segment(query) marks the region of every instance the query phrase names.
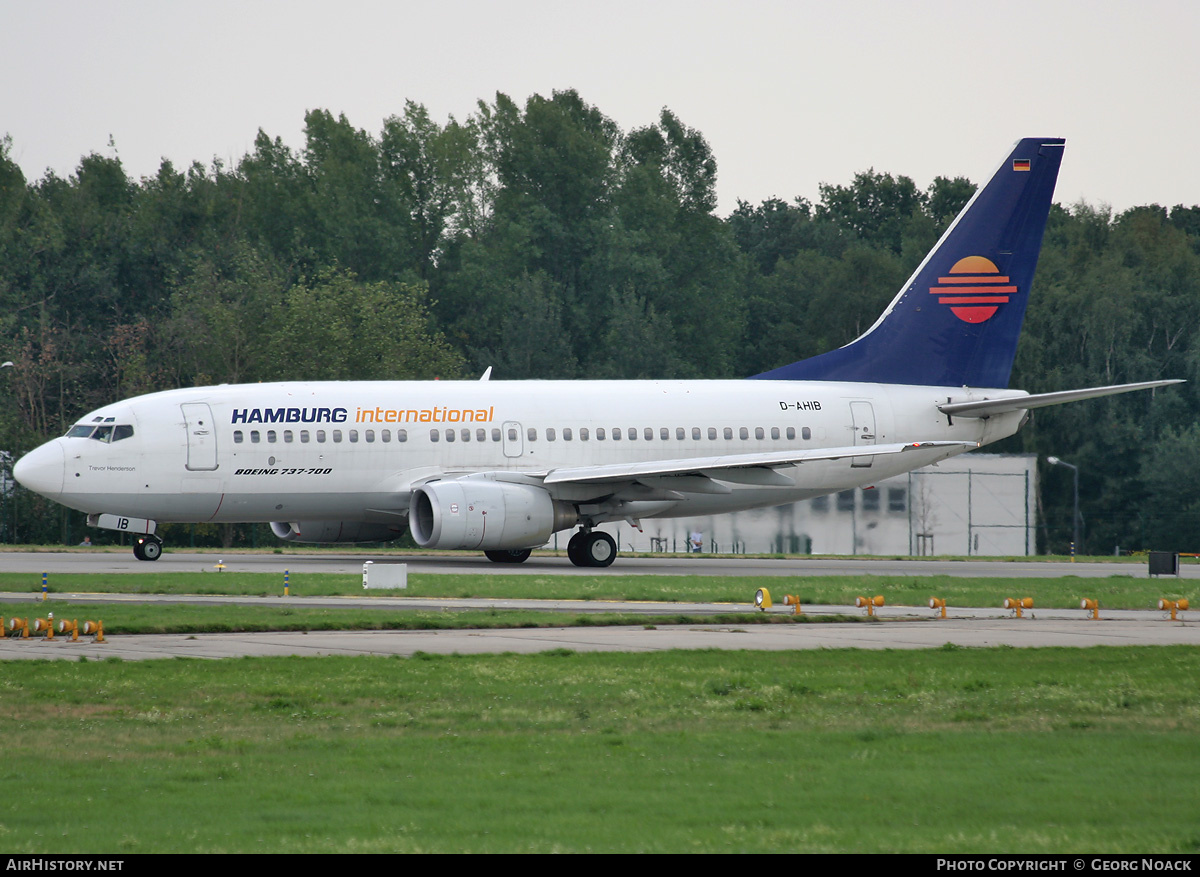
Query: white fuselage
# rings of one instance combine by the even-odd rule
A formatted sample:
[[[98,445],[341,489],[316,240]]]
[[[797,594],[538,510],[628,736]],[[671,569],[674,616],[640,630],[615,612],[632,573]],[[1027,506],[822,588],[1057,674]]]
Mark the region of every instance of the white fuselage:
[[[303,382],[209,387],[166,391],[112,404],[81,418],[76,433],[43,445],[22,460],[22,483],[83,512],[123,514],[167,522],[246,522],[331,520],[393,522],[407,513],[411,489],[425,482],[477,473],[527,476],[534,482],[557,470],[630,463],[906,442],[955,441],[969,444],[896,455],[813,461],[776,469],[795,485],[761,484],[730,473],[727,492],[644,491],[645,502],[626,490],[624,510],[608,517],[664,517],[715,513],[784,503],[871,483],[1015,433],[1021,422],[1021,410],[989,418],[947,417],[936,405],[978,397],[970,390],[880,384],[737,380],[733,381],[438,382]],[[613,491],[611,486],[572,482],[545,485],[555,500],[585,504]],[[132,428],[102,440],[82,435],[92,423]],[[990,398],[1024,395],[1018,391],[991,390]]]

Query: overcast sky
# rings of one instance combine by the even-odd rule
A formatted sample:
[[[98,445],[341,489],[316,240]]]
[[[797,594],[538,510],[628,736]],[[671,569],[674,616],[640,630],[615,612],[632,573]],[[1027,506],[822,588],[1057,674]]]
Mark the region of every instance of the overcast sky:
[[[964,175],[979,183],[1021,136],[1062,136],[1068,143],[1055,200],[1110,205],[1117,211],[1145,203],[1200,205],[1200,60],[1200,3],[1195,0],[1036,0],[1032,2],[735,0],[546,2],[542,0],[441,0],[437,2],[266,0],[0,0],[0,135],[11,135],[13,156],[31,181],[48,171],[69,176],[86,153],[110,154],[110,135],[129,175],[151,176],[164,156],[183,169],[193,161],[234,163],[248,151],[259,128],[299,149],[305,110],[322,107],[377,135],[386,116],[402,113],[407,98],[424,104],[437,121],[470,116],[478,102],[503,92],[521,104],[531,94],[571,88],[625,129],[653,123],[664,105],[707,138],[718,161],[719,213],[726,216],[740,199],[817,197],[820,182],[843,184],[865,168],[910,176],[923,189],[938,175]]]

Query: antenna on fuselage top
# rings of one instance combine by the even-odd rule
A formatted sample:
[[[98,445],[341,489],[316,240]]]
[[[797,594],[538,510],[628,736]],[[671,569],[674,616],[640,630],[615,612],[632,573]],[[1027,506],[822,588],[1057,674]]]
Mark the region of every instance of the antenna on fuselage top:
[[[484,372],[479,380],[482,381],[489,381],[491,376],[492,368],[491,366],[488,366]]]

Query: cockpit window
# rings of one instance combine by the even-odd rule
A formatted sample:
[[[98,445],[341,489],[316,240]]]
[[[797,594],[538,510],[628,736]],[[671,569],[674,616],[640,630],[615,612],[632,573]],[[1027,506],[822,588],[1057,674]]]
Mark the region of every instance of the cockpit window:
[[[98,426],[87,424],[78,424],[69,430],[66,437],[92,438],[106,443],[119,441],[134,436],[134,429],[132,425],[121,424],[115,425],[106,424]]]

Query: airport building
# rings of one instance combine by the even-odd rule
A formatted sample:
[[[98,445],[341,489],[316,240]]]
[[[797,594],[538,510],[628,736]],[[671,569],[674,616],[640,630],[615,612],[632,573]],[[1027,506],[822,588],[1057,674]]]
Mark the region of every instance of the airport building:
[[[777,553],[838,555],[987,556],[1020,556],[1036,554],[1036,456],[969,453],[861,488],[776,507],[702,517],[642,521],[641,533],[627,524],[604,525],[623,550],[685,552],[697,532],[705,552],[761,554]]]

